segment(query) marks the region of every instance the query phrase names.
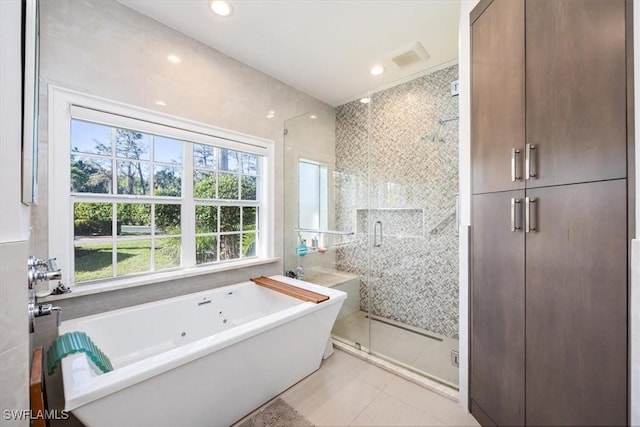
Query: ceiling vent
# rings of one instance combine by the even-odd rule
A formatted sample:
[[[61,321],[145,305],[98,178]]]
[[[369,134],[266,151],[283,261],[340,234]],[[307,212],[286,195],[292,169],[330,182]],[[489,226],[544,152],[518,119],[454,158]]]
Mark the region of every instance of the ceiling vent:
[[[407,50],[392,57],[392,60],[398,67],[403,68],[425,60],[431,57],[424,48],[419,42],[417,42]]]

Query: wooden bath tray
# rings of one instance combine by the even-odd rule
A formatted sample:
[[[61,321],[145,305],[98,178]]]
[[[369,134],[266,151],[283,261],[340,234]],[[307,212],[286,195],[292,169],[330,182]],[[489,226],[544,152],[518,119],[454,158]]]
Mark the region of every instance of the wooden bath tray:
[[[329,299],[329,296],[328,296],[311,291],[292,285],[262,276],[257,278],[251,278],[250,280],[259,285],[278,292],[306,301],[312,302],[317,304],[325,301]]]

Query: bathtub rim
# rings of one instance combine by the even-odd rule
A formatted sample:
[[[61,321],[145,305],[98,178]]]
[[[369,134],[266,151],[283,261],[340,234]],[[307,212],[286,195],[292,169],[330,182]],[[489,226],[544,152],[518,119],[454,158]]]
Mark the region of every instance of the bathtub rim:
[[[94,370],[85,354],[66,356],[61,363],[65,402],[65,410],[70,411],[166,372],[267,331],[343,301],[348,297],[345,292],[277,275],[270,278],[329,295],[330,299],[320,304],[301,301],[293,306],[204,338],[177,347],[130,364],[105,374],[94,376],[90,375]],[[70,325],[82,320],[102,317],[108,314],[136,310],[153,305],[197,297],[222,289],[250,284],[256,286],[253,282],[249,281],[133,306],[69,320],[63,323]],[[78,375],[90,376],[90,380],[80,383],[76,380]]]

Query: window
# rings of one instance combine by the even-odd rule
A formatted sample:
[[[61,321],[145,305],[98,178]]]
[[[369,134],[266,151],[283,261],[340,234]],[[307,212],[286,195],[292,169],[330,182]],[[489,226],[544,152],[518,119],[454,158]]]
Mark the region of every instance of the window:
[[[218,149],[205,145],[194,144],[193,153],[194,174],[194,195],[197,199],[195,207],[196,227],[196,263],[202,263],[226,261],[243,258],[255,257],[259,231],[257,227],[259,210],[258,195],[259,166],[261,159],[256,155],[224,149]],[[244,201],[242,205],[236,204],[234,200]]]
[[[327,229],[327,223],[328,219],[327,210],[327,166],[306,160],[300,160],[298,165],[299,193],[298,222],[299,228],[316,230]],[[301,237],[305,239],[310,243],[312,238],[318,234],[311,233],[301,233]]]
[[[98,100],[78,95],[86,103],[90,99],[103,108],[113,107],[110,112],[73,104],[73,96],[61,90],[52,124],[56,136],[50,168],[50,224],[71,224],[69,228],[50,227],[50,252],[69,255],[59,257],[70,281],[77,283],[194,268],[210,270],[222,265],[271,257],[269,212],[270,180],[271,145],[262,140],[117,104],[105,105]]]

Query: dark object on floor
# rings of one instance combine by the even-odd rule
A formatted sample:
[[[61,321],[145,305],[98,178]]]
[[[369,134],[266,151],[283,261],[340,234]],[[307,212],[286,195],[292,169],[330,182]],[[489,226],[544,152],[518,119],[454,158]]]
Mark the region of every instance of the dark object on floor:
[[[312,427],[315,426],[305,418],[292,407],[279,397],[236,427]]]

